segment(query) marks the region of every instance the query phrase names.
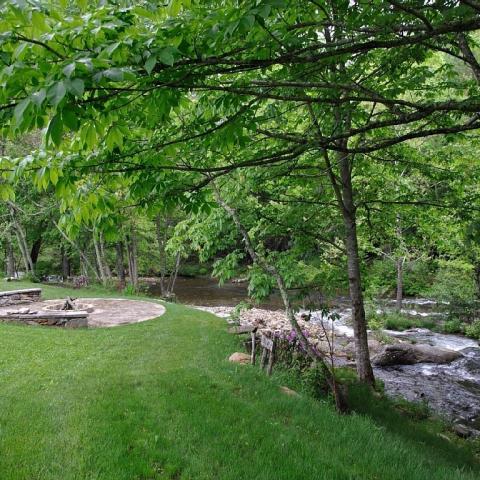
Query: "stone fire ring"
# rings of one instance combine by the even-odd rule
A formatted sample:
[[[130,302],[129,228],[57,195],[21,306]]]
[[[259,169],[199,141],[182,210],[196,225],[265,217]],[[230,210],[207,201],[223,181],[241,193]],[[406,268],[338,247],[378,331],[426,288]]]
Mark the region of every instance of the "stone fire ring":
[[[157,318],[165,313],[165,307],[157,303],[137,300],[110,298],[77,298],[74,303],[79,306],[79,310],[88,311],[88,327],[111,327],[128,324],[141,322]],[[57,310],[57,306],[64,303],[61,298],[54,300],[46,300],[40,303],[27,305],[32,310]]]

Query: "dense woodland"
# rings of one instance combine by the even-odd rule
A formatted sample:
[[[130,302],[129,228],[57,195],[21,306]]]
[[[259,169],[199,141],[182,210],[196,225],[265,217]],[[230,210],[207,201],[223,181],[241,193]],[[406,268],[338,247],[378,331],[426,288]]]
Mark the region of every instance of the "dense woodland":
[[[168,297],[176,273],[199,273],[191,265],[201,265],[201,272],[223,281],[247,275],[252,299],[261,299],[275,289],[281,293],[288,316],[307,352],[319,362],[326,361],[322,353],[311,348],[295,321],[292,292],[320,293],[320,302],[344,293],[351,297],[358,377],[370,385],[374,380],[368,352],[366,304],[373,299],[395,297],[399,309],[404,296],[420,295],[451,302],[451,330],[467,329],[473,336],[480,333],[476,304],[480,296],[480,194],[478,152],[480,97],[480,3],[473,1],[409,2],[257,0],[231,1],[171,0],[166,7],[155,2],[51,1],[3,3],[0,14],[0,122],[2,136],[1,233],[5,276],[12,277],[20,270],[35,280],[52,274],[138,289],[140,276],[161,276]]]

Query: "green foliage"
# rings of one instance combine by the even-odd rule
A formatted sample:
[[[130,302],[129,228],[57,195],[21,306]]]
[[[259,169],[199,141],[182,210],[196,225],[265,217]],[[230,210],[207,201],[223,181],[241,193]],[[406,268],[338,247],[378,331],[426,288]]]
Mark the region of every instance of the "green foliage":
[[[386,297],[394,294],[397,286],[397,275],[395,263],[391,260],[375,260],[365,270],[365,293],[368,298]],[[405,297],[414,296],[420,296],[425,295],[432,283],[434,275],[435,261],[423,261],[406,262],[404,266],[403,279],[403,293]]]
[[[412,328],[423,328],[434,329],[438,326],[435,320],[419,316],[411,316],[393,311],[391,312],[383,312],[379,313],[375,312],[368,312],[367,315],[368,327],[373,330],[377,330],[382,329],[403,331]]]
[[[450,319],[446,321],[445,321],[442,327],[442,329],[444,333],[453,334],[464,333],[465,331],[465,323],[458,319]]]
[[[450,320],[458,320],[462,322],[472,322],[479,314],[479,306],[473,272],[473,266],[468,262],[462,259],[446,260],[439,261],[439,267],[436,273],[434,281],[428,291],[429,296],[439,301],[447,314]]]
[[[466,324],[464,330],[465,330],[465,334],[470,337],[475,339],[480,340],[480,320],[475,320],[470,324]]]
[[[438,263],[438,268],[431,286],[428,292],[429,296],[439,301],[450,302],[468,302],[475,298],[475,285],[473,275],[473,268],[471,264],[462,259],[456,259],[454,260],[440,260]]]

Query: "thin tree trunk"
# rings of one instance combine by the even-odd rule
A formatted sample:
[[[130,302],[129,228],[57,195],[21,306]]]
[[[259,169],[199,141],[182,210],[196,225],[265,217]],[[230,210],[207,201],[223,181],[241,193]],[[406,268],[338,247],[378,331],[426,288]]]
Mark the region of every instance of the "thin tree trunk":
[[[124,250],[124,246],[122,241],[118,241],[115,246],[116,250],[116,266],[118,282],[120,289],[124,289],[126,283],[124,263],[124,256],[123,252]]]
[[[397,273],[397,277],[396,300],[396,309],[399,313],[401,311],[403,304],[403,268],[405,260],[405,257],[398,257],[396,263]]]
[[[15,272],[15,261],[11,236],[10,232],[7,232],[6,237],[6,273],[7,277],[12,278],[16,277]]]
[[[350,294],[352,306],[352,315],[354,334],[357,372],[359,380],[374,387],[375,380],[370,360],[368,342],[367,325],[365,313],[361,279],[360,261],[359,257],[357,233],[356,218],[356,208],[353,198],[353,192],[351,176],[351,167],[348,155],[341,154],[339,162],[341,179],[342,210],[345,229],[345,245],[347,256],[347,266]]]
[[[101,281],[101,283],[105,286],[107,283],[107,278],[105,272],[101,254],[99,243],[96,236],[95,231],[94,231],[92,236],[94,247],[97,267]]]
[[[100,232],[99,237],[99,243],[101,256],[103,264],[106,277],[110,280],[112,279],[112,273],[109,265],[107,259],[106,252],[105,243],[102,232]]]
[[[26,273],[34,273],[34,269],[28,246],[26,239],[26,235],[24,230],[20,222],[17,217],[17,209],[16,205],[12,202],[7,202],[9,207],[12,223],[17,239],[20,251],[25,265]]]
[[[139,290],[138,289],[138,280],[137,257],[137,241],[135,231],[134,233],[133,228],[131,234],[127,236],[127,251],[128,259],[129,273],[130,281],[135,291]]]
[[[167,238],[167,222],[166,217],[162,217],[159,213],[155,218],[156,234],[160,257],[160,287],[162,297],[167,295],[166,281],[167,263],[167,256],[165,251]]]
[[[70,275],[70,261],[68,255],[64,246],[62,244],[61,249],[62,270],[62,277],[64,281],[67,280]]]
[[[180,252],[177,252],[173,271],[171,272],[168,286],[167,295],[168,296],[170,296],[173,292],[178,273],[180,265],[181,257],[181,256]]]
[[[274,265],[268,263],[265,258],[256,251],[250,236],[248,232],[242,223],[236,210],[227,204],[223,199],[215,183],[212,181],[212,185],[216,199],[219,204],[232,219],[243,238],[248,253],[252,260],[260,266],[267,274],[272,275],[275,279],[283,301],[287,318],[299,341],[304,350],[314,361],[319,363],[326,375],[327,382],[334,396],[337,410],[343,413],[348,410],[345,392],[338,386],[335,379],[334,372],[329,369],[325,356],[319,351],[312,346],[304,334],[295,317],[294,311],[283,278]]]
[[[369,385],[374,386],[375,381],[369,353],[367,327],[363,297],[356,223],[356,208],[354,200],[351,172],[351,163],[349,155],[339,152],[336,159],[340,170],[340,179],[335,175],[327,149],[322,151],[326,166],[326,171],[334,192],[338,207],[343,217],[345,232],[344,241],[347,260],[347,268],[352,309],[352,320],[354,332],[356,369],[359,380]],[[320,137],[322,133],[320,125],[311,105],[308,103],[307,107],[313,123]],[[350,125],[350,117],[337,110],[336,115],[337,124]],[[341,141],[340,147],[345,150],[347,146],[347,141]]]
[[[33,265],[28,249],[26,242],[25,235],[23,230],[19,223],[14,219],[14,228],[17,239],[17,241],[22,257],[25,267],[26,273],[33,273]]]

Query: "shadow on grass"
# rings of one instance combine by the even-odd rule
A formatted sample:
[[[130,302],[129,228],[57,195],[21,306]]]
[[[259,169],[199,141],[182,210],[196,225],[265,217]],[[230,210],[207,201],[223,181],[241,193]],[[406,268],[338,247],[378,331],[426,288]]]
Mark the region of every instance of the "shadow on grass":
[[[380,427],[413,443],[417,444],[433,458],[438,458],[443,462],[447,462],[460,469],[468,468],[475,472],[480,472],[480,444],[479,440],[469,441],[458,439],[449,438],[445,424],[440,420],[428,418],[428,410],[426,406],[413,404],[406,402],[398,402],[383,396],[378,396],[367,387],[356,384],[349,387],[349,399],[352,411],[369,417]]]

